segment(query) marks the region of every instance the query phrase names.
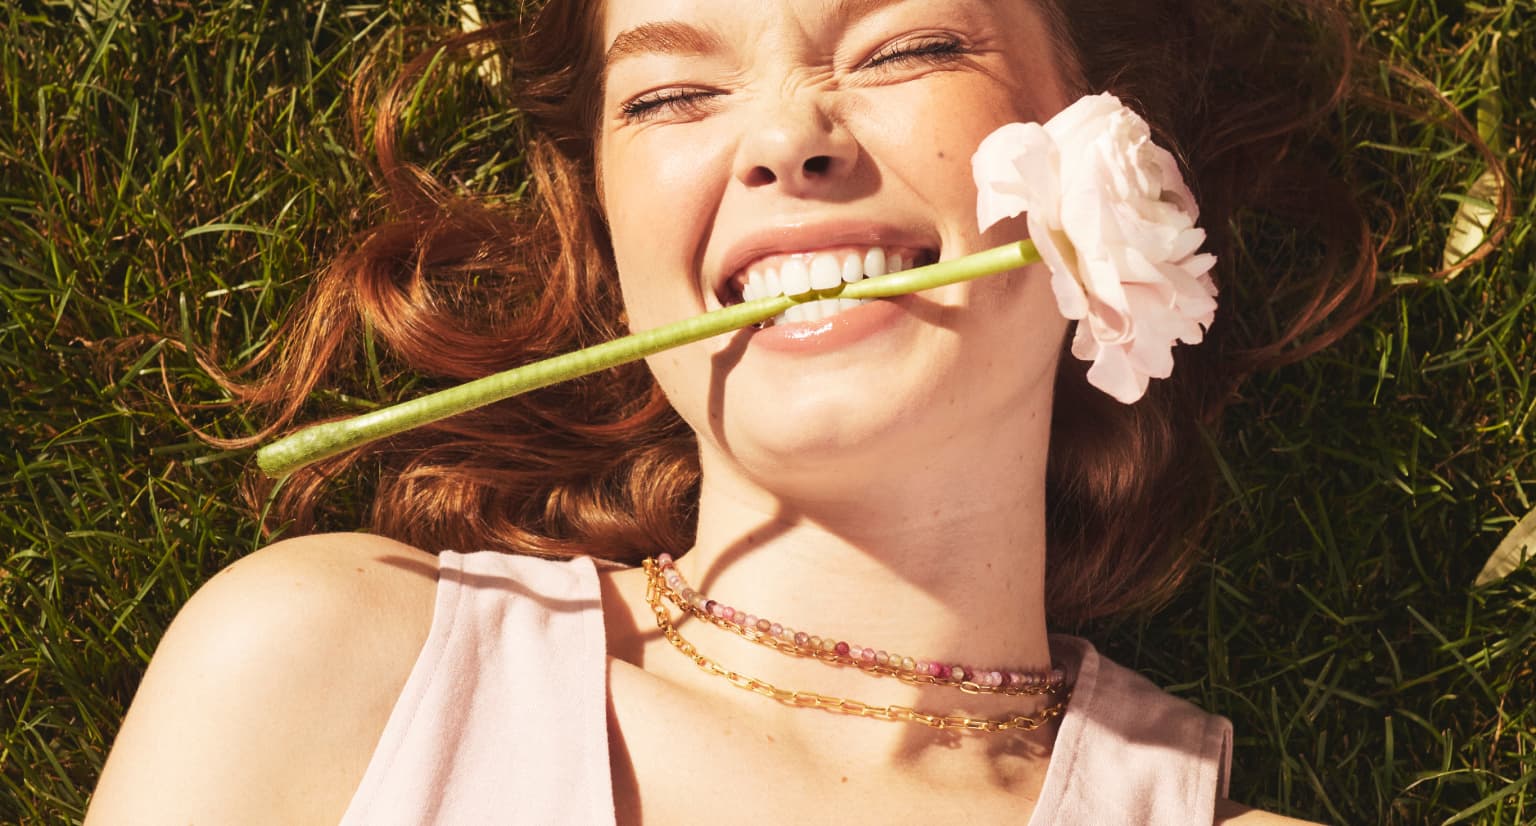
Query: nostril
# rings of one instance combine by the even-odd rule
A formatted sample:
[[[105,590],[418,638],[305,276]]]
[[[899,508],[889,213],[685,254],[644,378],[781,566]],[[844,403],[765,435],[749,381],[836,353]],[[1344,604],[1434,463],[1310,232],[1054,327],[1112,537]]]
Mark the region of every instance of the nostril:
[[[829,180],[836,170],[838,161],[834,156],[825,154],[805,157],[797,171],[792,165],[768,164],[759,164],[751,166],[740,176],[740,180],[751,188],[772,185],[781,181],[796,184]]]
[[[747,174],[744,182],[749,186],[760,186],[772,184],[778,179],[772,170],[764,166],[759,165],[752,168]]]

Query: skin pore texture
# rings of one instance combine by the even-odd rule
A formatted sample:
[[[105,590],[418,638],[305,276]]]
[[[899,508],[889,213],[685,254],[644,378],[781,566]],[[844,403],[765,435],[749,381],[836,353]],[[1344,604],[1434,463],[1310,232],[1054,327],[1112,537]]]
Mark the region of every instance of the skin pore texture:
[[[696,544],[678,563],[690,584],[726,603],[806,630],[944,662],[1043,669],[1050,661],[1043,607],[1045,472],[1053,376],[1066,329],[1041,268],[1035,268],[848,310],[828,320],[776,324],[666,352],[649,363],[672,403],[698,435],[703,473]],[[1039,11],[1032,3],[979,0],[792,0],[755,4],[696,0],[612,0],[596,33],[609,57],[597,138],[602,194],[631,327],[643,330],[740,300],[738,274],[815,262],[817,251],[948,260],[1024,236],[1022,220],[978,234],[968,158],[983,136],[1007,121],[1047,119],[1070,101]],[[321,535],[284,541],[245,558],[217,576],[188,603],[158,649],[104,772],[87,823],[336,823],[354,792],[430,627],[437,562],[426,552],[370,535]],[[601,578],[609,648],[610,744],[620,824],[680,822],[722,817],[745,823],[1025,822],[1044,778],[1054,733],[959,737],[922,728],[784,707],[701,672],[656,632],[640,570],[604,569]],[[784,656],[691,619],[677,628],[725,667],[784,688],[984,717],[1036,710],[1040,698],[971,697],[950,689],[921,688]],[[1218,823],[1296,822],[1223,804]]]

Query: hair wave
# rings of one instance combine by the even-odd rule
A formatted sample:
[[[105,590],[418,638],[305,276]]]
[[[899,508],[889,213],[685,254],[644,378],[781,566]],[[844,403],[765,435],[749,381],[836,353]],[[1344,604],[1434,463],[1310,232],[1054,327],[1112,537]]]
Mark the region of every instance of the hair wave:
[[[1340,162],[1335,112],[1354,92],[1361,59],[1344,7],[1324,0],[1235,4],[1222,0],[1056,0],[1045,7],[1079,92],[1112,91],[1139,110],[1184,165],[1216,255],[1223,302],[1205,344],[1176,348],[1176,370],[1136,405],[1123,406],[1086,385],[1085,366],[1065,357],[1059,374],[1048,478],[1047,610],[1055,621],[1077,621],[1158,602],[1169,594],[1192,564],[1210,487],[1204,436],[1246,375],[1305,357],[1337,340],[1372,307],[1376,278],[1371,229]],[[394,372],[450,384],[621,335],[623,315],[603,218],[597,206],[592,136],[598,91],[593,8],[576,1],[548,3],[526,28],[511,22],[445,41],[409,63],[374,105],[371,149],[387,217],[322,271],[253,381],[221,376],[240,401],[265,412],[270,425],[243,445],[289,430],[316,392],[362,370],[361,342],[370,335]],[[426,548],[486,548],[544,555],[588,554],[629,562],[662,550],[681,552],[691,544],[698,480],[696,445],[643,366],[634,365],[529,394],[370,445],[297,472],[275,493],[267,518],[301,532],[315,529],[332,478],[366,472],[375,479],[368,529]],[[499,49],[511,103],[522,112],[528,190],[522,199],[493,201],[457,193],[401,153],[401,132],[410,93],[445,55],[483,59],[488,43]],[[1267,239],[1304,239],[1279,267],[1262,254]],[[268,486],[253,474],[252,501],[267,497]],[[367,117],[361,94],[353,105],[360,125]]]

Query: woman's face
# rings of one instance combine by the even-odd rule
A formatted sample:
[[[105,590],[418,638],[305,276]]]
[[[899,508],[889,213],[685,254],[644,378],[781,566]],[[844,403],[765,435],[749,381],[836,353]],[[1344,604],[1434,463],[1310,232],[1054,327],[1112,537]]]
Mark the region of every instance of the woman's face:
[[[1022,220],[978,234],[969,157],[985,135],[1007,121],[1045,120],[1069,103],[1043,19],[1032,0],[787,0],[746,3],[712,0],[608,0],[601,29],[607,59],[598,142],[600,186],[631,328],[646,329],[742,300],[742,290],[791,292],[868,272],[955,258],[1024,236]],[[1051,382],[1064,331],[1043,271],[1029,270],[865,305],[826,305],[773,324],[664,353],[649,363],[673,404],[699,434],[708,469],[711,453],[753,473],[817,472],[823,459],[847,468],[849,458],[888,456],[880,447],[942,446],[957,433],[1002,429],[1049,412]]]

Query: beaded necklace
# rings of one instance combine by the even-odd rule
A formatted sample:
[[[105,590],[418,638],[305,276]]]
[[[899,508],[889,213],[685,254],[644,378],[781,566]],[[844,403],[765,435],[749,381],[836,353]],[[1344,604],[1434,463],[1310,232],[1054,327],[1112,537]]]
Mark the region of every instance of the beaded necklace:
[[[933,728],[981,731],[1033,731],[1064,714],[1071,693],[1063,690],[1064,674],[1059,667],[1047,672],[1011,670],[975,670],[963,665],[946,666],[795,631],[776,622],[742,612],[706,598],[685,583],[668,553],[643,561],[648,583],[646,596],[665,639],[705,671],[730,681],[733,685],[794,706],[818,708],[835,713],[922,724]],[[746,638],[788,654],[810,657],[829,663],[855,667],[873,675],[894,677],[910,684],[949,686],[971,694],[1033,695],[1058,694],[1062,699],[1032,715],[1014,715],[1001,719],[975,718],[957,714],[937,715],[898,705],[882,706],[805,691],[789,691],[727,669],[704,656],[677,631],[662,600],[666,599],[690,614]]]

